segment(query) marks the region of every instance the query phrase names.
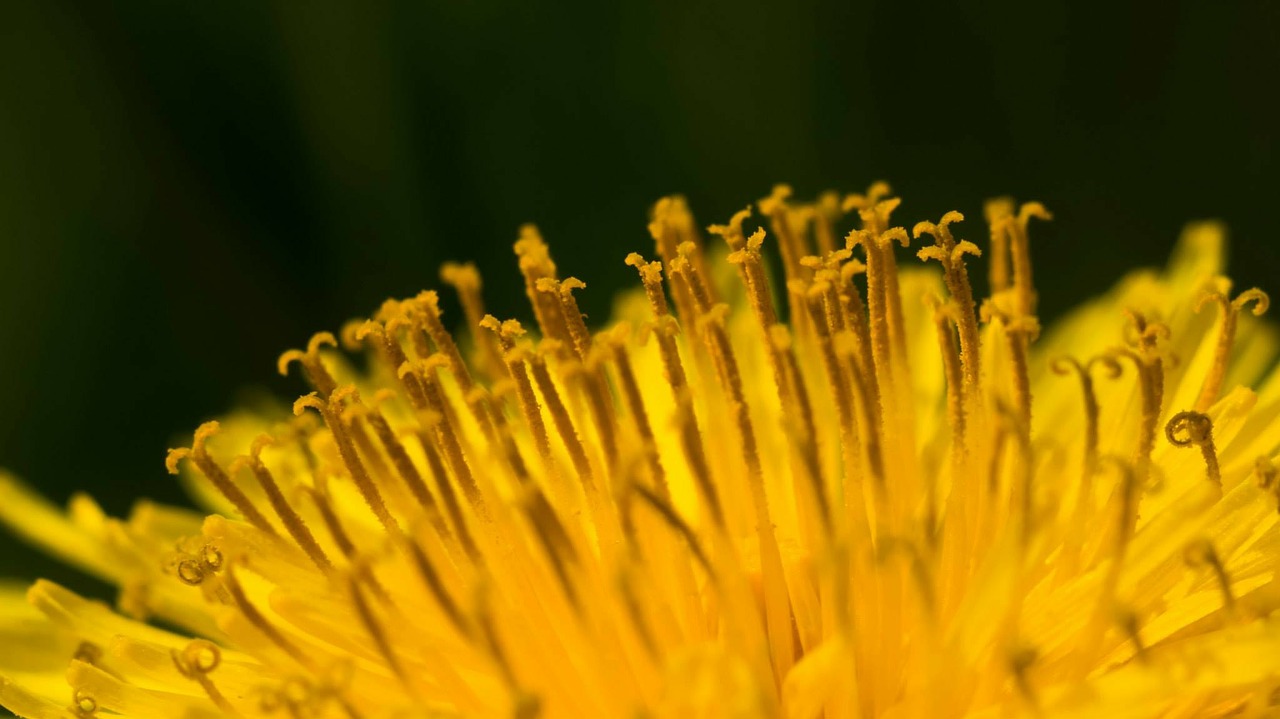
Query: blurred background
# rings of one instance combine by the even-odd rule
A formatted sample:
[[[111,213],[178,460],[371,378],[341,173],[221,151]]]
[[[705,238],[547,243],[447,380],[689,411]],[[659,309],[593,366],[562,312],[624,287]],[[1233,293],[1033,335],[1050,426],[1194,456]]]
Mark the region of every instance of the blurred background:
[[[43,0],[0,7],[0,462],[59,501],[83,487],[119,514],[139,495],[183,502],[161,460],[199,422],[222,413],[246,386],[296,396],[303,384],[274,375],[277,354],[395,297],[435,285],[440,261],[472,258],[486,274],[489,307],[503,316],[526,312],[510,247],[520,223],[537,222],[564,272],[588,280],[582,303],[593,319],[606,317],[612,290],[636,282],[621,260],[631,250],[651,251],[645,211],[663,193],[685,192],[702,224],[722,220],[785,180],[804,198],[824,189],[858,190],[883,177],[905,198],[899,221],[909,224],[957,208],[970,217],[961,235],[982,241],[981,201],[998,193],[1042,200],[1058,219],[1033,231],[1044,317],[1105,288],[1131,265],[1162,263],[1185,221],[1215,216],[1231,226],[1234,274],[1240,284],[1280,291],[1280,247],[1276,243],[1280,6],[1267,0],[991,3],[824,2],[681,1],[517,4],[453,0],[328,4],[263,1],[77,3]],[[0,576],[46,576],[110,596],[0,532]]]

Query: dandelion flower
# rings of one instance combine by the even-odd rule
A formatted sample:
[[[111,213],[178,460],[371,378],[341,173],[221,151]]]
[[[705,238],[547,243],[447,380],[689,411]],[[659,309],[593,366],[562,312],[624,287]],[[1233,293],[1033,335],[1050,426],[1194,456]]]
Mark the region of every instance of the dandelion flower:
[[[110,518],[86,495],[58,510],[13,477],[0,477],[0,517],[19,535],[120,589],[114,609],[44,580],[26,588],[0,584],[0,703],[23,717],[828,717],[1271,717],[1280,705],[1279,518],[1280,374],[1271,371],[1278,335],[1259,320],[1268,296],[1253,288],[1236,294],[1221,273],[1222,233],[1212,224],[1189,228],[1164,272],[1140,271],[1040,336],[1028,227],[1050,215],[1039,203],[988,202],[983,246],[958,238],[959,212],[906,229],[890,220],[899,203],[880,182],[864,194],[799,204],[783,186],[751,208],[702,233],[680,197],[662,199],[651,212],[657,260],[630,254],[640,286],[620,295],[612,325],[590,328],[574,299],[584,282],[562,276],[535,228],[523,228],[515,245],[534,323],[487,316],[475,268],[448,264],[440,278],[458,294],[464,318],[444,319],[434,290],[386,303],[372,316],[282,355],[278,369],[304,377],[313,391],[274,412],[242,410],[203,425],[166,460],[209,515],[140,500],[126,519]],[[991,296],[978,300],[969,277],[976,257],[986,262]],[[899,245],[910,246],[924,264],[899,268]],[[780,275],[761,255],[767,242],[781,254]],[[367,371],[345,358],[367,354]]]

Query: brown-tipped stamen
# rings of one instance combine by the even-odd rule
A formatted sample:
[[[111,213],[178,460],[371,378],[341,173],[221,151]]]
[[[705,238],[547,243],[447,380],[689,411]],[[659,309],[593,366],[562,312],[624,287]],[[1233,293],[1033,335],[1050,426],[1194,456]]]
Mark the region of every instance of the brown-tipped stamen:
[[[275,440],[268,435],[261,435],[252,442],[249,455],[242,458],[253,473],[272,507],[292,538],[321,572],[328,573],[332,568],[332,564],[300,516],[283,494],[269,469],[261,459],[261,452],[266,446],[274,444]]]
[[[656,262],[646,262],[638,253],[630,253],[625,262],[638,270],[655,319],[653,330],[664,366],[664,375],[676,401],[682,448],[707,510],[715,523],[722,528],[726,527],[724,511],[712,478],[696,417],[692,405],[692,395],[679,353],[675,337],[679,330],[675,320],[669,313],[662,287],[661,265]]]
[[[1240,312],[1251,303],[1253,304],[1252,314],[1259,317],[1269,308],[1269,295],[1256,288],[1252,288],[1241,293],[1232,300],[1222,293],[1215,291],[1205,292],[1194,307],[1198,313],[1206,302],[1213,301],[1220,306],[1220,328],[1211,367],[1203,382],[1201,390],[1194,405],[1195,412],[1206,412],[1218,398],[1225,380],[1230,354],[1236,333]]]
[[[984,216],[989,228],[990,249],[989,258],[989,289],[993,297],[1008,289],[1011,285],[1009,263],[1009,240],[1006,221],[1015,212],[1015,201],[1009,197],[999,197],[988,200],[984,205]]]
[[[394,536],[400,534],[400,528],[398,523],[388,510],[380,492],[361,459],[347,427],[342,418],[342,398],[336,390],[327,401],[321,400],[315,393],[300,397],[294,404],[293,410],[295,415],[300,414],[308,408],[315,409],[320,413],[329,429],[344,465],[364,500],[386,531]],[[350,388],[349,392],[354,392],[354,388]]]
[[[321,332],[312,336],[305,351],[295,349],[284,352],[277,361],[277,370],[282,377],[287,375],[289,365],[296,361],[301,365],[309,382],[322,398],[326,398],[338,386],[326,368],[320,356],[320,349],[324,346],[337,346],[337,339],[330,332]]]
[[[166,460],[166,467],[170,474],[177,474],[179,461],[184,458],[190,459],[200,471],[235,508],[245,520],[258,529],[270,535],[276,536],[276,530],[259,510],[213,458],[209,456],[205,448],[205,444],[208,438],[220,430],[219,422],[211,421],[200,425],[195,432],[192,447],[169,450]]]
[[[473,340],[480,351],[479,365],[490,381],[495,382],[505,378],[504,369],[499,348],[490,335],[479,331],[481,321],[486,314],[481,293],[482,284],[480,275],[473,264],[447,263],[441,267],[440,276],[443,282],[453,287],[458,296],[465,316],[468,330]]]
[[[922,233],[934,236],[935,245],[921,249],[917,254],[922,260],[933,259],[939,262],[943,268],[945,284],[952,299],[951,306],[959,337],[960,357],[964,372],[964,387],[971,388],[975,396],[979,386],[980,360],[980,344],[975,303],[969,276],[963,260],[965,255],[980,256],[982,251],[968,241],[956,241],[951,234],[950,225],[964,219],[960,213],[952,211],[945,214],[936,225],[929,222],[919,222],[913,229],[912,235],[918,239]]]

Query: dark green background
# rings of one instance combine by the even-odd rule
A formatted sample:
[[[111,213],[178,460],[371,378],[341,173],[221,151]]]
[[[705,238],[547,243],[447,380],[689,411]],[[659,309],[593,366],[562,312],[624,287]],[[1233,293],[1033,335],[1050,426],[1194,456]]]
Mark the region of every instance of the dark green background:
[[[871,179],[888,178],[904,198],[904,223],[959,209],[972,217],[964,235],[981,240],[981,199],[1001,192],[1044,201],[1058,219],[1034,234],[1045,315],[1106,286],[1128,266],[1161,262],[1185,220],[1217,216],[1231,223],[1237,279],[1276,291],[1280,256],[1275,241],[1280,13],[1272,1],[988,4],[674,2],[519,5],[457,0],[358,3],[360,11],[300,1],[4,3],[0,18],[0,461],[59,500],[83,486],[118,513],[138,494],[180,500],[161,463],[171,440],[226,408],[247,384],[291,395],[302,387],[273,373],[277,353],[394,297],[433,285],[441,260],[474,258],[487,274],[490,306],[504,315],[524,311],[510,245],[520,222],[539,222],[565,272],[587,278],[586,309],[602,318],[612,289],[635,281],[621,258],[631,249],[649,250],[645,208],[663,193],[686,192],[702,222],[720,221],[782,180],[807,196],[825,188],[862,189]],[[0,574],[72,576],[0,533]]]

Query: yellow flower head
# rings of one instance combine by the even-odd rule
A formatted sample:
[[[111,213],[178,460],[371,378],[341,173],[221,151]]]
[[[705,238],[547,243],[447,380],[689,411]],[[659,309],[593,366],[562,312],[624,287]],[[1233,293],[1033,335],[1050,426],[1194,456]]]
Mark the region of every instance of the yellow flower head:
[[[755,717],[1272,716],[1280,706],[1280,627],[1270,616],[1277,607],[1280,375],[1271,371],[1277,333],[1257,320],[1268,300],[1258,289],[1235,294],[1220,273],[1221,232],[1210,224],[1189,228],[1165,272],[1139,272],[1040,336],[1027,226],[1050,215],[1039,203],[989,202],[985,248],[957,237],[958,212],[905,229],[890,220],[899,203],[881,182],[864,194],[797,204],[781,186],[756,206],[767,229],[751,229],[749,209],[703,234],[678,196],[657,203],[650,226],[659,260],[629,255],[644,291],[621,294],[613,325],[592,331],[574,299],[583,282],[561,276],[537,230],[523,227],[515,247],[537,328],[486,315],[473,266],[443,268],[465,314],[465,333],[451,334],[434,291],[384,304],[374,315],[280,357],[280,372],[299,370],[314,390],[275,412],[242,411],[198,428],[189,447],[169,451],[168,461],[210,516],[141,500],[127,519],[109,518],[85,495],[61,512],[14,479],[0,475],[0,517],[19,534],[121,589],[115,610],[43,580],[28,588],[0,585],[0,703],[23,717]],[[991,296],[975,299],[969,263],[985,254]],[[776,277],[762,254],[765,243],[778,247],[784,276]],[[911,246],[925,266],[899,269],[899,246]]]

